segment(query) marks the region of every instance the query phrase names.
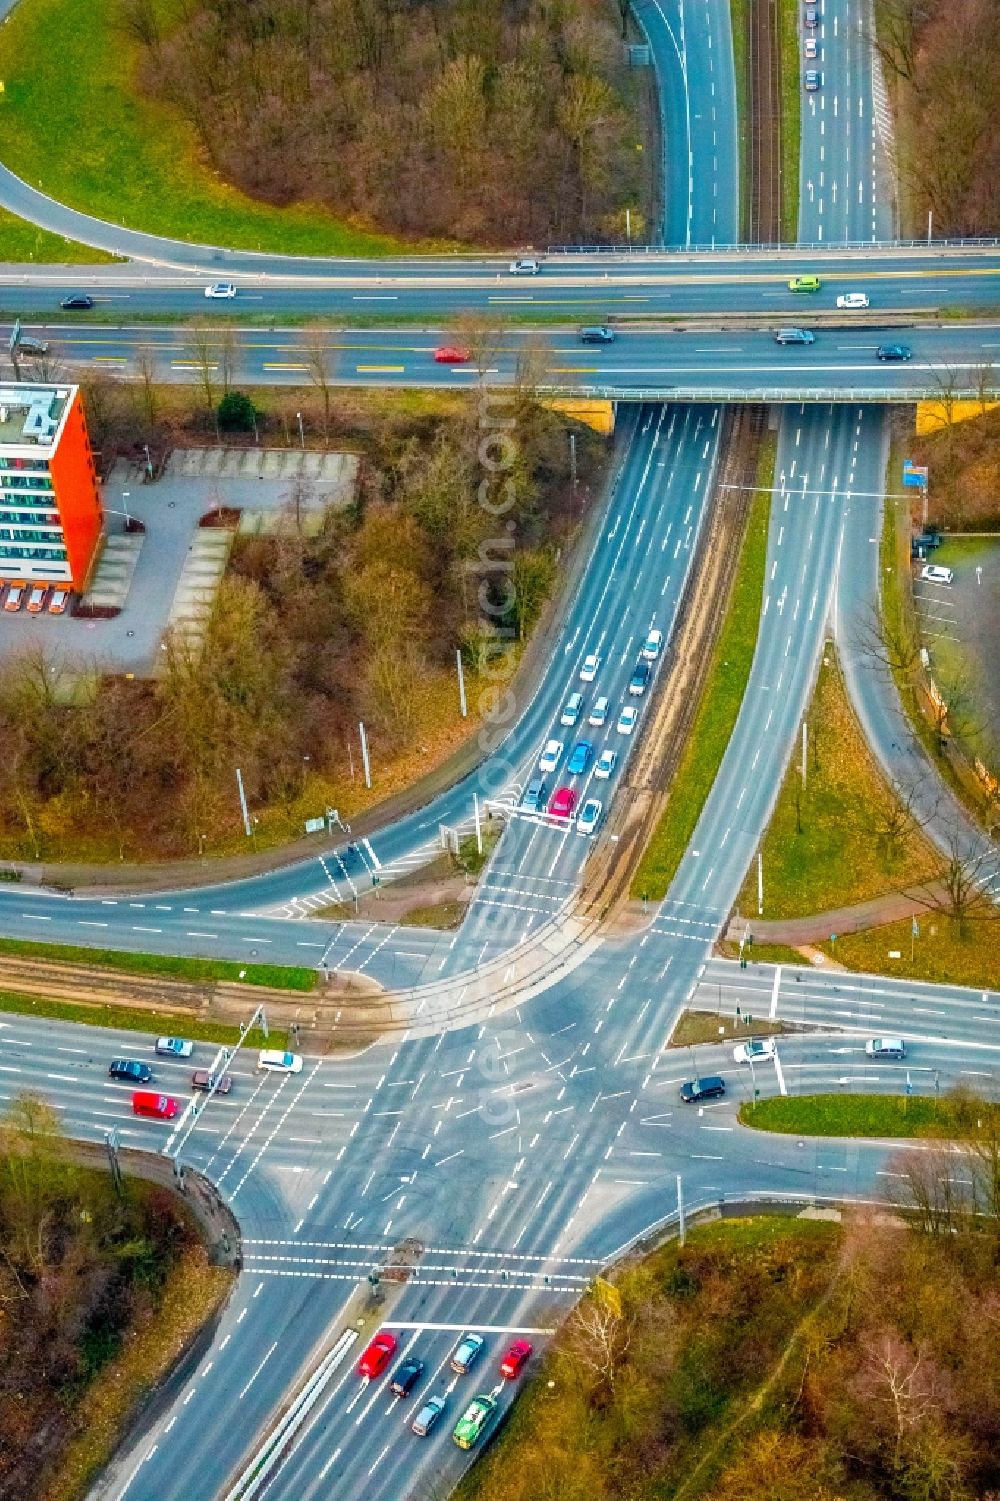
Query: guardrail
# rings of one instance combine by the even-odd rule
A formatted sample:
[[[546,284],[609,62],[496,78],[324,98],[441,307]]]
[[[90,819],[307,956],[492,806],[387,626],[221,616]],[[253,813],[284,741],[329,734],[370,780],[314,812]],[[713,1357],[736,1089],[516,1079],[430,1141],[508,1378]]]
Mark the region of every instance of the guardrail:
[[[637,255],[682,256],[692,253],[740,253],[759,258],[763,255],[781,253],[800,255],[821,252],[835,255],[845,251],[926,250],[932,252],[953,249],[979,249],[1000,248],[1000,236],[962,239],[909,239],[845,241],[833,243],[828,241],[802,242],[768,242],[754,243],[710,241],[686,245],[640,244],[594,244],[586,245],[554,244],[547,246],[546,254],[607,256],[612,255],[633,256]]]
[[[826,387],[809,390],[796,387],[756,387],[751,385],[703,386],[662,384],[657,387],[580,385],[544,385],[536,388],[545,397],[637,402],[696,402],[710,404],[748,403],[777,404],[886,403],[903,404],[927,401],[950,403],[966,400],[989,402],[1000,398],[1000,387],[941,390],[940,386],[878,387],[860,388]]]

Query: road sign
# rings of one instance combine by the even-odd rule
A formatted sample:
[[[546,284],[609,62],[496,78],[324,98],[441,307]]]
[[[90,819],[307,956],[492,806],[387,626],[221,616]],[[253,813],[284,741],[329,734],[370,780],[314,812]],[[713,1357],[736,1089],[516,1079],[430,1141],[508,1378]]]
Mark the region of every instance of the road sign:
[[[326,827],[326,820],[324,817],[305,819],[304,827],[307,834],[323,832]]]
[[[909,460],[905,460],[903,467],[902,480],[904,487],[915,487],[919,488],[926,487],[928,483],[929,471],[927,466],[918,466]]]

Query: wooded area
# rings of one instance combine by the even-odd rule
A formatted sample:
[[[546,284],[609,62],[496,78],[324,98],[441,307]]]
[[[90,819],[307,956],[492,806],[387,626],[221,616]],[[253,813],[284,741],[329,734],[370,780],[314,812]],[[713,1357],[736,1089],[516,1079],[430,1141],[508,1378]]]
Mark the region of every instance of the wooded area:
[[[123,24],[144,50],[143,87],[176,106],[194,126],[208,160],[227,180],[269,203],[318,202],[345,216],[406,234],[479,242],[625,240],[625,208],[632,209],[634,235],[641,237],[647,192],[640,104],[649,79],[628,71],[622,38],[626,7],[600,0],[312,0],[121,0]]]
[[[29,651],[0,668],[0,850],[14,858],[122,858],[196,853],[238,825],[233,768],[240,765],[252,810],[286,805],[290,818],[308,768],[321,812],[324,774],[346,770],[345,736],[363,719],[380,765],[412,741],[418,699],[430,676],[446,674],[456,708],[455,651],[463,649],[470,706],[474,713],[509,675],[556,577],[558,547],[570,536],[605,448],[586,430],[577,435],[577,489],[571,483],[565,420],[542,408],[524,383],[509,393],[463,399],[448,412],[386,421],[370,434],[356,507],[327,515],[317,536],[300,528],[293,500],[276,534],[238,539],[201,650],[169,640],[162,675],[153,682],[99,676],[94,693],[73,688],[64,663]],[[157,431],[142,412],[149,390],[102,385],[87,390],[95,447],[115,446],[117,432]],[[312,421],[337,429],[337,404],[329,387]],[[283,837],[302,830],[298,813]]]
[[[10,1501],[75,1496],[89,1458],[105,1457],[124,1411],[92,1400],[91,1387],[101,1385],[111,1365],[135,1337],[162,1318],[162,1342],[169,1355],[176,1330],[171,1318],[172,1278],[182,1277],[190,1307],[200,1307],[200,1282],[214,1283],[222,1274],[208,1268],[206,1253],[193,1225],[166,1189],[126,1179],[121,1198],[115,1192],[110,1173],[77,1166],[62,1135],[56,1111],[32,1095],[16,1097],[0,1125],[0,1499]],[[117,1372],[116,1395],[135,1400],[134,1372],[127,1364]]]
[[[997,13],[996,0],[875,0],[876,41],[901,113],[899,169],[913,200],[914,222],[904,228],[904,233],[924,234],[927,211],[932,211],[934,237],[993,236],[1000,230],[997,189],[1000,172],[1000,132],[995,128],[1000,101],[1000,54],[995,44]]]

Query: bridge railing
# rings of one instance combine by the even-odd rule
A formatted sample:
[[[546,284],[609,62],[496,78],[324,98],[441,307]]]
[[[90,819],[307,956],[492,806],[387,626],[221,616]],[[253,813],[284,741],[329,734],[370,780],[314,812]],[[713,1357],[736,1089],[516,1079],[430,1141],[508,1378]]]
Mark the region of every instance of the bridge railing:
[[[875,387],[819,387],[809,390],[745,384],[727,386],[669,385],[647,386],[583,385],[544,384],[536,388],[540,394],[549,397],[638,402],[697,402],[709,404],[749,403],[778,404],[882,403],[903,404],[924,401],[950,404],[965,400],[988,402],[1000,398],[1000,386],[989,388],[948,389],[946,397],[939,386]]]
[[[660,244],[552,244],[547,247],[547,254],[602,256],[680,256],[690,253],[719,252],[744,254],[757,257],[771,253],[800,254],[827,252],[915,249],[928,250],[932,252],[953,249],[981,249],[1000,248],[1000,236],[950,239],[911,239],[756,243],[752,244],[715,241],[667,246]]]

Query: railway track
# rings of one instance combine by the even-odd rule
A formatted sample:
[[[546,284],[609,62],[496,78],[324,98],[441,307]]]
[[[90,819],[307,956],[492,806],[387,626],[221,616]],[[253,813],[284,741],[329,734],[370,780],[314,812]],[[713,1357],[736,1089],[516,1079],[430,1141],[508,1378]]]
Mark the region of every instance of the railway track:
[[[745,96],[748,102],[748,162],[749,182],[747,228],[749,242],[761,244],[778,243],[781,237],[781,55],[780,0],[749,0]]]

